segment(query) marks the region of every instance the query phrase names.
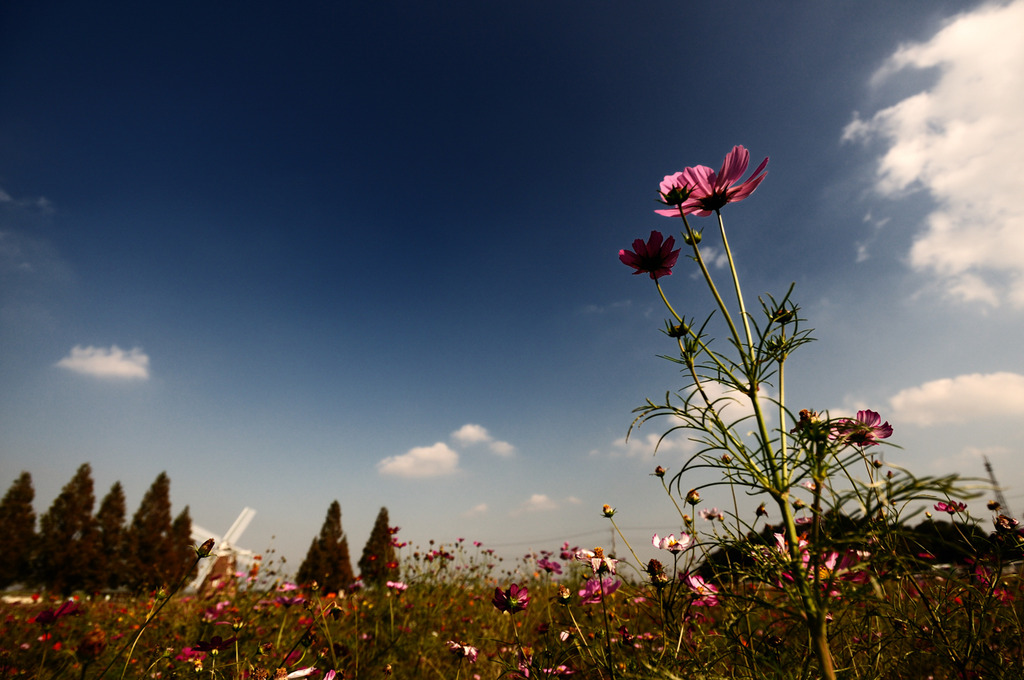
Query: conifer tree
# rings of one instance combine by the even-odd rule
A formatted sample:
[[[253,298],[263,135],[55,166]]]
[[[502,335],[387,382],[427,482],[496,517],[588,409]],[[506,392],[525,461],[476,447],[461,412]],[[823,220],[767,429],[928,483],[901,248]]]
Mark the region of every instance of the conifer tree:
[[[97,562],[98,567],[94,576],[94,590],[115,589],[125,584],[126,530],[126,501],[124,491],[120,482],[115,482],[108,493],[102,500],[95,517],[95,522],[97,533]]]
[[[311,586],[314,581],[318,583],[321,590],[325,592],[337,592],[348,588],[354,581],[347,539],[342,531],[340,505],[336,499],[330,506],[319,536],[313,540],[305,559],[299,569],[297,577],[299,582],[306,586]]]
[[[388,508],[382,507],[378,515],[370,535],[358,564],[360,571],[360,577],[367,586],[373,585],[382,586],[389,580],[397,579],[398,573],[398,563],[392,537],[394,533],[389,525]]]
[[[130,547],[126,557],[126,574],[125,583],[133,590],[149,590],[170,584],[181,575],[176,551],[169,550],[173,543],[171,509],[169,493],[170,481],[165,471],[161,472],[145,494],[127,532],[127,543]]]
[[[34,490],[30,473],[24,471],[11,486],[0,503],[0,583],[0,590],[16,583],[28,583],[32,576],[32,558],[34,553],[36,540],[36,516],[33,508]]]
[[[90,466],[87,462],[80,467],[73,478],[62,490],[40,522],[40,531],[36,567],[36,574],[41,583],[48,589],[69,595],[74,591],[87,587],[89,570],[94,567],[96,556],[96,535],[92,513],[95,500]]]
[[[170,537],[169,554],[173,555],[178,566],[173,571],[172,578],[180,579],[187,568],[193,567],[188,575],[189,579],[194,578],[199,566],[196,562],[196,553],[192,541],[192,524],[189,507],[187,504],[175,519],[172,524]]]

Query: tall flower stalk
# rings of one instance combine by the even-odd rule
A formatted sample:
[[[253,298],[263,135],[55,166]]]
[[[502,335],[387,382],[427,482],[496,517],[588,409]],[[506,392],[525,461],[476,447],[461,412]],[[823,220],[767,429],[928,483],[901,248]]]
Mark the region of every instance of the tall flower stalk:
[[[683,474],[696,463],[711,467],[724,458],[701,455],[714,451],[724,451],[726,472],[730,487],[738,483],[770,495],[780,513],[789,553],[789,565],[814,652],[824,678],[836,677],[827,635],[827,607],[814,588],[814,581],[807,578],[790,490],[794,483],[792,466],[788,465],[785,426],[787,414],[781,380],[786,355],[796,346],[810,339],[805,331],[787,335],[784,322],[796,322],[796,312],[787,295],[760,329],[748,312],[720,208],[749,196],[765,177],[766,158],[745,182],[738,182],[748,165],[749,152],[738,145],[728,154],[719,172],[700,165],[666,177],[661,186],[661,200],[671,208],[657,211],[662,215],[681,218],[683,242],[688,246],[728,331],[733,351],[727,354],[711,349],[703,332],[707,322],[697,330],[672,307],[658,279],[670,274],[676,258],[664,246],[671,248],[672,237],[665,239],[655,231],[646,244],[634,241],[634,252],[620,251],[620,259],[639,273],[648,272],[673,319],[668,333],[678,339],[681,363],[685,364],[693,388],[682,404],[647,402],[634,422],[635,426],[655,416],[671,414],[681,419],[684,427],[699,431],[705,448],[676,475],[672,482],[679,488]],[[690,225],[688,214],[706,215],[715,214],[735,296],[735,310],[720,293],[701,250],[702,234]],[[733,399],[729,392],[749,402],[755,427],[754,444],[749,444],[724,417],[725,400]],[[762,404],[761,386],[769,376],[769,361],[779,379],[777,402],[780,426],[773,430]],[[704,386],[711,381],[727,389],[727,396],[711,396]],[[756,343],[752,326],[759,330]]]

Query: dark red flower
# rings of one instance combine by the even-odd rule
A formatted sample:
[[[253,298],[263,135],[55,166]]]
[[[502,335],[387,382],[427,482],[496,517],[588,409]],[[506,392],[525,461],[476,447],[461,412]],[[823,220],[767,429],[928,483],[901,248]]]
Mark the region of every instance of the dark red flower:
[[[652,231],[646,244],[642,239],[636,239],[633,243],[633,250],[620,250],[619,259],[625,264],[635,269],[634,274],[648,273],[651,279],[656,280],[662,276],[672,275],[671,269],[676,264],[680,250],[672,250],[675,242],[671,235],[666,240],[659,231]]]
[[[495,589],[495,594],[492,600],[492,604],[500,611],[512,613],[525,610],[529,603],[529,595],[527,587],[520,587],[516,584],[512,584],[507,590],[503,591],[500,587]]]

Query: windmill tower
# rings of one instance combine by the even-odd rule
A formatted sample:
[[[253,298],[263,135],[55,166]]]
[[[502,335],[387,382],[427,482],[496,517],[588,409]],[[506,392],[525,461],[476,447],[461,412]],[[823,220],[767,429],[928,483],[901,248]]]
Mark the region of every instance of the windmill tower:
[[[231,595],[236,587],[235,572],[240,560],[249,560],[252,556],[252,551],[238,548],[236,543],[257,512],[253,509],[246,506],[224,535],[220,537],[197,525],[192,525],[192,540],[198,545],[210,538],[214,539],[216,545],[209,559],[201,560],[197,576],[189,588],[203,594],[216,590],[229,589]]]

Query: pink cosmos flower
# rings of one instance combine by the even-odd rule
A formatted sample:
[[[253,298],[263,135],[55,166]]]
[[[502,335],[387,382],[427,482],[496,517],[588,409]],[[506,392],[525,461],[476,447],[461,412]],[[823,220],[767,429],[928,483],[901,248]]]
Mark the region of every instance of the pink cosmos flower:
[[[716,507],[709,509],[702,509],[700,512],[701,517],[705,520],[710,521],[716,520],[720,521],[724,521],[724,513]]]
[[[965,503],[953,501],[948,503],[944,502],[939,502],[934,505],[934,510],[941,512],[946,512],[951,515],[965,511],[967,507]]]
[[[893,434],[893,429],[887,421],[883,423],[881,417],[877,412],[870,410],[859,410],[855,419],[839,419],[832,426],[832,437],[836,439],[844,438],[847,443],[863,447],[877,445],[879,439],[889,438]]]
[[[386,587],[394,590],[397,592],[402,592],[408,589],[408,584],[400,581],[390,581],[390,580],[386,582]]]
[[[710,607],[719,605],[717,597],[718,588],[709,583],[698,574],[682,574],[684,580],[693,593],[698,596],[693,602],[693,606],[706,606]]]
[[[664,538],[659,538],[658,534],[655,534],[652,539],[652,544],[654,547],[674,553],[679,553],[685,550],[693,544],[693,540],[691,536],[682,532],[678,541],[675,537],[673,533]]]
[[[605,577],[599,580],[597,579],[588,579],[583,588],[578,593],[581,599],[581,604],[596,604],[601,602],[603,598],[613,594],[623,584],[620,580],[609,577]]]
[[[507,590],[502,591],[500,587],[495,589],[495,594],[492,600],[492,604],[500,611],[512,613],[525,610],[529,603],[529,595],[527,587],[520,587],[516,584],[512,584]]]
[[[453,655],[461,659],[464,658],[468,659],[470,663],[474,663],[477,661],[479,650],[475,647],[451,640],[446,643]]]
[[[749,152],[745,147],[737,145],[726,156],[720,169],[717,174],[712,168],[700,165],[686,168],[675,180],[675,186],[689,188],[688,198],[675,210],[657,210],[660,215],[677,216],[680,210],[700,216],[707,216],[729,203],[742,201],[751,194],[766,176],[764,170],[768,162],[767,156],[744,182],[737,184],[749,163]]]
[[[665,239],[659,231],[652,231],[646,244],[642,239],[636,239],[633,243],[633,251],[619,250],[619,258],[621,262],[635,269],[634,275],[647,273],[653,281],[661,277],[671,275],[671,269],[676,264],[680,250],[672,250],[675,243],[674,237],[670,236]]]

